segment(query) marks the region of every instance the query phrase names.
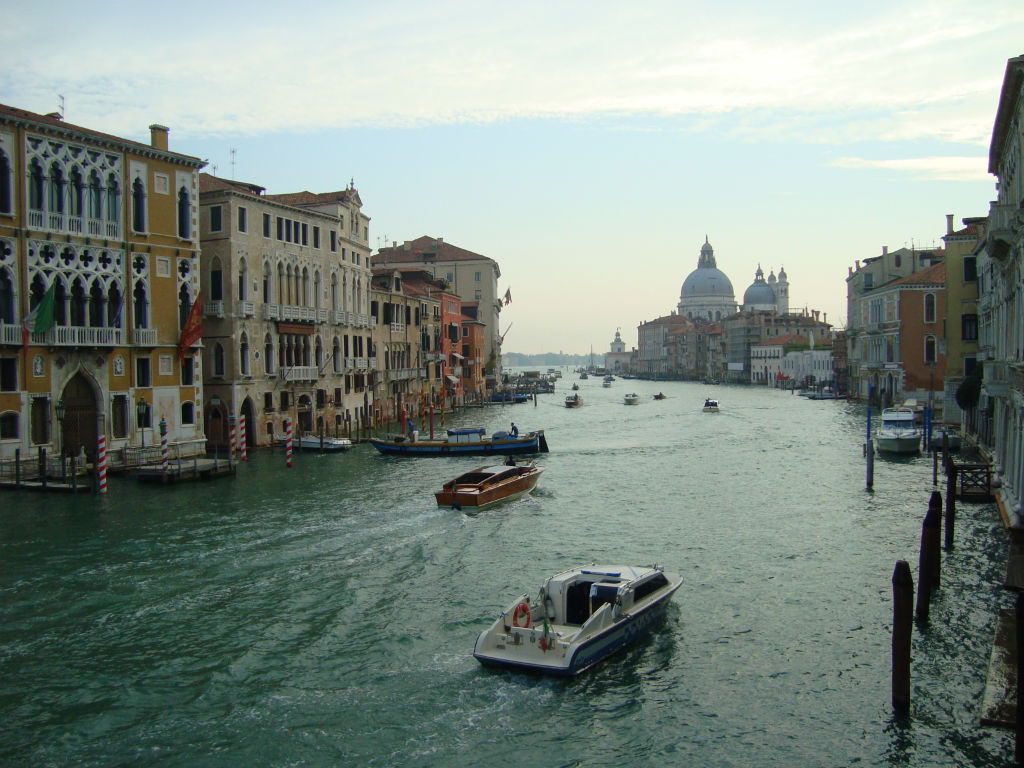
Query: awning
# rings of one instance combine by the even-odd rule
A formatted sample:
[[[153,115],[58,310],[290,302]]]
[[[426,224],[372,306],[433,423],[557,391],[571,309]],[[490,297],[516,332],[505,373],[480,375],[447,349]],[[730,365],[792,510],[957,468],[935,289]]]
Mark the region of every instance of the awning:
[[[459,382],[459,378],[453,375],[448,374],[450,375],[446,375],[446,379],[453,384],[458,384]]]

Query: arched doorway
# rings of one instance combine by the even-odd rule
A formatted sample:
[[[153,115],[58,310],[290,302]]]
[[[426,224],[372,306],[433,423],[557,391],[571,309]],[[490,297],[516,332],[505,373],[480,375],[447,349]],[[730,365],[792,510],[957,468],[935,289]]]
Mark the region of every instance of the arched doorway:
[[[220,448],[226,448],[228,441],[227,422],[223,406],[219,404],[208,404],[206,408],[205,420],[206,426],[207,449],[209,450],[211,445]]]
[[[62,455],[75,456],[84,448],[86,457],[91,461],[95,461],[97,445],[97,421],[96,390],[88,378],[79,371],[66,385],[60,397],[64,408],[64,418],[60,425]]]
[[[297,405],[298,429],[299,427],[298,435],[300,436],[304,434],[313,432],[313,412],[312,401],[309,395],[303,394],[298,399]]]
[[[246,430],[245,437],[245,444],[248,449],[257,446],[256,433],[258,426],[255,419],[255,414],[251,399],[246,397],[242,404],[240,411],[240,415],[245,419]]]

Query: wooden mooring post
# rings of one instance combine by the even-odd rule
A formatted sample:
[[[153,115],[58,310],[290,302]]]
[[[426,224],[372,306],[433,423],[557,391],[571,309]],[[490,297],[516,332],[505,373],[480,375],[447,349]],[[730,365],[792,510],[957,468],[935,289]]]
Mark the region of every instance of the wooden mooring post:
[[[898,712],[908,712],[910,705],[911,642],[912,638],[914,585],[910,567],[907,561],[901,560],[896,563],[892,578],[893,601],[892,658],[892,673],[891,677],[892,695],[892,705]]]
[[[874,451],[873,444],[871,438],[871,411],[869,407],[867,414],[867,428],[865,448],[864,448],[866,460],[866,489],[870,491],[873,490]]]
[[[919,558],[919,585],[916,606],[916,617],[919,622],[926,623],[929,618],[931,593],[939,585],[938,572],[939,547],[941,538],[939,512],[931,502],[922,525],[922,534]]]
[[[1024,657],[1024,616],[1024,593],[1019,592],[1017,596],[1015,611],[1016,639],[1016,650],[1018,662],[1016,685],[1016,697],[1017,703],[1015,721],[1015,759],[1018,764],[1024,765],[1024,704],[1024,674],[1021,674],[1019,660]]]

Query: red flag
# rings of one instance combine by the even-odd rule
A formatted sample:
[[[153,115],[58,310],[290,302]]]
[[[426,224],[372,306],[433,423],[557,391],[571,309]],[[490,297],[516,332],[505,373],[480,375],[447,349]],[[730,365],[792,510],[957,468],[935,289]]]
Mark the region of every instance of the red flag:
[[[187,350],[197,341],[202,337],[202,328],[200,308],[200,296],[198,295],[193,303],[185,322],[179,341],[178,350],[179,366],[183,363],[183,359]]]

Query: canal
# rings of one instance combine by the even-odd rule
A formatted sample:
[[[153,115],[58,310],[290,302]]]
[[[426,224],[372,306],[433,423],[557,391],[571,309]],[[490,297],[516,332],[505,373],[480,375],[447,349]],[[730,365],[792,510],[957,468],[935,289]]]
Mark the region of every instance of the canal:
[[[205,766],[471,766],[493,763],[521,766],[998,766],[1013,759],[1013,733],[978,725],[997,609],[1013,603],[1001,589],[1007,543],[994,505],[959,505],[955,549],[943,553],[943,580],[927,627],[914,631],[911,717],[897,720],[890,707],[891,577],[896,560],[908,559],[916,576],[921,527],[931,488],[931,457],[876,462],[873,493],[865,492],[864,408],[755,388],[619,380],[606,389],[596,377],[580,383],[583,407],[562,407],[575,375],[568,372],[555,393],[530,404],[471,409],[446,425],[545,428],[551,452],[538,461],[547,468],[534,495],[475,515],[436,508],[432,493],[442,482],[483,461],[472,458],[381,458],[366,444],[342,455],[297,454],[289,470],[281,452],[252,452],[234,478],[170,487],[140,485],[130,478],[112,478],[107,498],[7,492],[0,495],[0,759],[4,766],[120,765]],[[611,564],[662,564],[685,577],[666,620],[650,638],[574,680],[557,680],[482,669],[472,656],[473,640],[510,600],[558,570],[593,561]],[[701,413],[706,394],[721,400],[720,414]],[[623,394],[636,390],[638,406],[624,406]]]

